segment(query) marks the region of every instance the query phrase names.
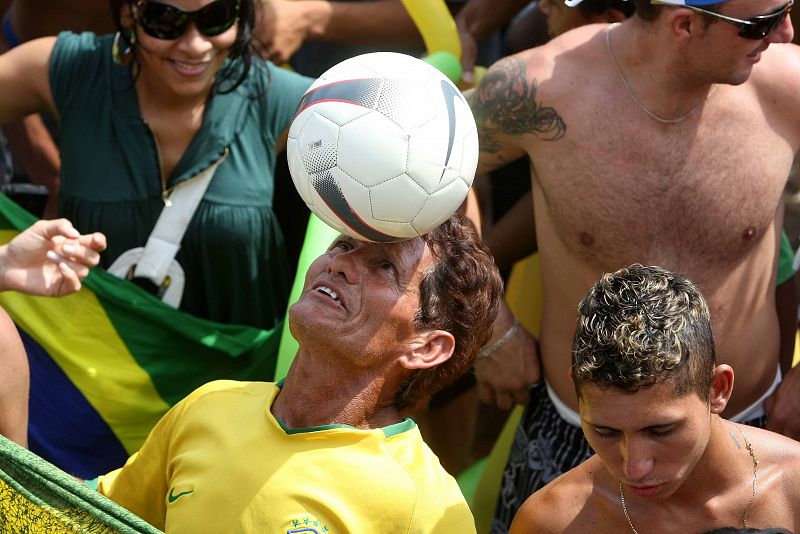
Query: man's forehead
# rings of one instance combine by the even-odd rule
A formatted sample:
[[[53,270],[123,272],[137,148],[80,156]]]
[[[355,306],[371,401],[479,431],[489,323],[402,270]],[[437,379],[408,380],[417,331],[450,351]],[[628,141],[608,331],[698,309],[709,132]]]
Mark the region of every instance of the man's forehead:
[[[388,255],[406,264],[412,268],[421,262],[426,256],[430,256],[428,247],[423,239],[419,237],[390,243],[380,243],[357,240],[351,237],[341,235],[336,241],[343,240],[349,241],[362,247],[371,249],[376,252]]]
[[[422,266],[424,270],[431,261],[431,256],[430,251],[423,239],[419,238],[412,239],[383,245],[389,247],[393,247],[391,253],[395,254],[399,260],[406,264],[408,267],[413,269]]]
[[[610,412],[613,417],[614,406],[627,405],[639,405],[640,409],[647,407],[647,411],[656,411],[674,406],[678,407],[684,405],[693,399],[702,402],[694,392],[689,392],[677,396],[675,386],[671,381],[660,381],[650,386],[642,388],[632,392],[622,390],[612,386],[603,387],[590,383],[586,383],[581,386],[580,402],[588,411]]]

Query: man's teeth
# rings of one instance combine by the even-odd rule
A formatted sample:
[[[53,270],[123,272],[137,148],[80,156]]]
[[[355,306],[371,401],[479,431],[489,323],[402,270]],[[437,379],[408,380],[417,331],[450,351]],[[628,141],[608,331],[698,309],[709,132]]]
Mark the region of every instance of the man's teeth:
[[[338,302],[339,301],[337,293],[333,290],[332,289],[325,286],[319,286],[318,291],[325,293],[331,297],[333,299]]]

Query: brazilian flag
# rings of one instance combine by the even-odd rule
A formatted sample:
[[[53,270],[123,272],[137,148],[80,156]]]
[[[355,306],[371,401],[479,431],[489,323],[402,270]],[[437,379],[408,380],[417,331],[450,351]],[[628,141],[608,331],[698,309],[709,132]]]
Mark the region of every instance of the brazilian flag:
[[[144,521],[29,451],[0,436],[0,532],[56,534],[61,533],[84,533],[155,534],[161,532]]]
[[[17,325],[29,357],[31,375],[29,445],[32,451],[67,472],[87,480],[121,466],[140,446],[153,426],[171,406],[199,386],[214,379],[273,380],[281,333],[279,326],[269,331],[238,325],[221,324],[197,318],[169,307],[145,291],[100,269],[93,269],[80,292],[61,298],[34,297],[16,292],[0,292],[0,303]],[[35,222],[35,218],[4,195],[0,195],[0,244],[8,242],[21,230]]]

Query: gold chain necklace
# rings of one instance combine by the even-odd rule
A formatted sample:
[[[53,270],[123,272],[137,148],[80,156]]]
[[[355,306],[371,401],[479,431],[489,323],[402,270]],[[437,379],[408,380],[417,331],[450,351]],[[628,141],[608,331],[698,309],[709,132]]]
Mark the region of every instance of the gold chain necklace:
[[[745,446],[747,450],[752,458],[754,467],[753,478],[753,490],[752,495],[746,507],[743,515],[742,522],[744,528],[748,528],[748,516],[756,498],[757,480],[757,473],[759,461],[756,455],[753,447],[751,443],[738,425],[732,423],[742,436],[745,442]],[[634,534],[639,534],[633,524],[626,506],[623,489],[623,485],[620,481],[619,488],[620,499],[624,515],[633,533]]]
[[[622,72],[611,46],[610,39],[610,26],[605,33],[607,49],[616,71],[628,93],[637,106],[646,114],[653,119],[664,124],[673,124],[681,122],[687,119],[700,109],[717,88],[717,84],[713,84],[711,89],[702,100],[691,109],[688,113],[676,118],[667,119],[657,115],[646,108],[636,95],[629,83]]]

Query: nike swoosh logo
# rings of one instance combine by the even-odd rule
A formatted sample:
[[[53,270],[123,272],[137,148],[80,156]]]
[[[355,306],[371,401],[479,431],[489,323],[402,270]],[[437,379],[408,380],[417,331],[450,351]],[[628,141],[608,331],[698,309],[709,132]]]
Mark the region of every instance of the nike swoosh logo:
[[[402,239],[385,234],[374,228],[361,219],[348,202],[331,172],[327,170],[311,176],[311,183],[331,211],[343,222],[354,231],[368,240],[381,243],[387,243],[401,241]]]
[[[440,180],[443,176],[450,159],[452,152],[456,127],[455,106],[456,99],[461,98],[461,94],[451,85],[446,80],[441,80],[440,84],[447,108],[449,125],[449,135],[447,152],[445,157],[444,166]]]
[[[344,102],[368,108],[373,108],[381,91],[383,83],[381,79],[373,78],[342,80],[318,87],[305,94],[298,105],[296,116],[309,107],[322,102]]]
[[[180,497],[193,493],[193,490],[184,491],[177,494],[177,495],[173,494],[175,488],[171,488],[169,493],[168,496],[168,503],[172,503],[179,499]]]

